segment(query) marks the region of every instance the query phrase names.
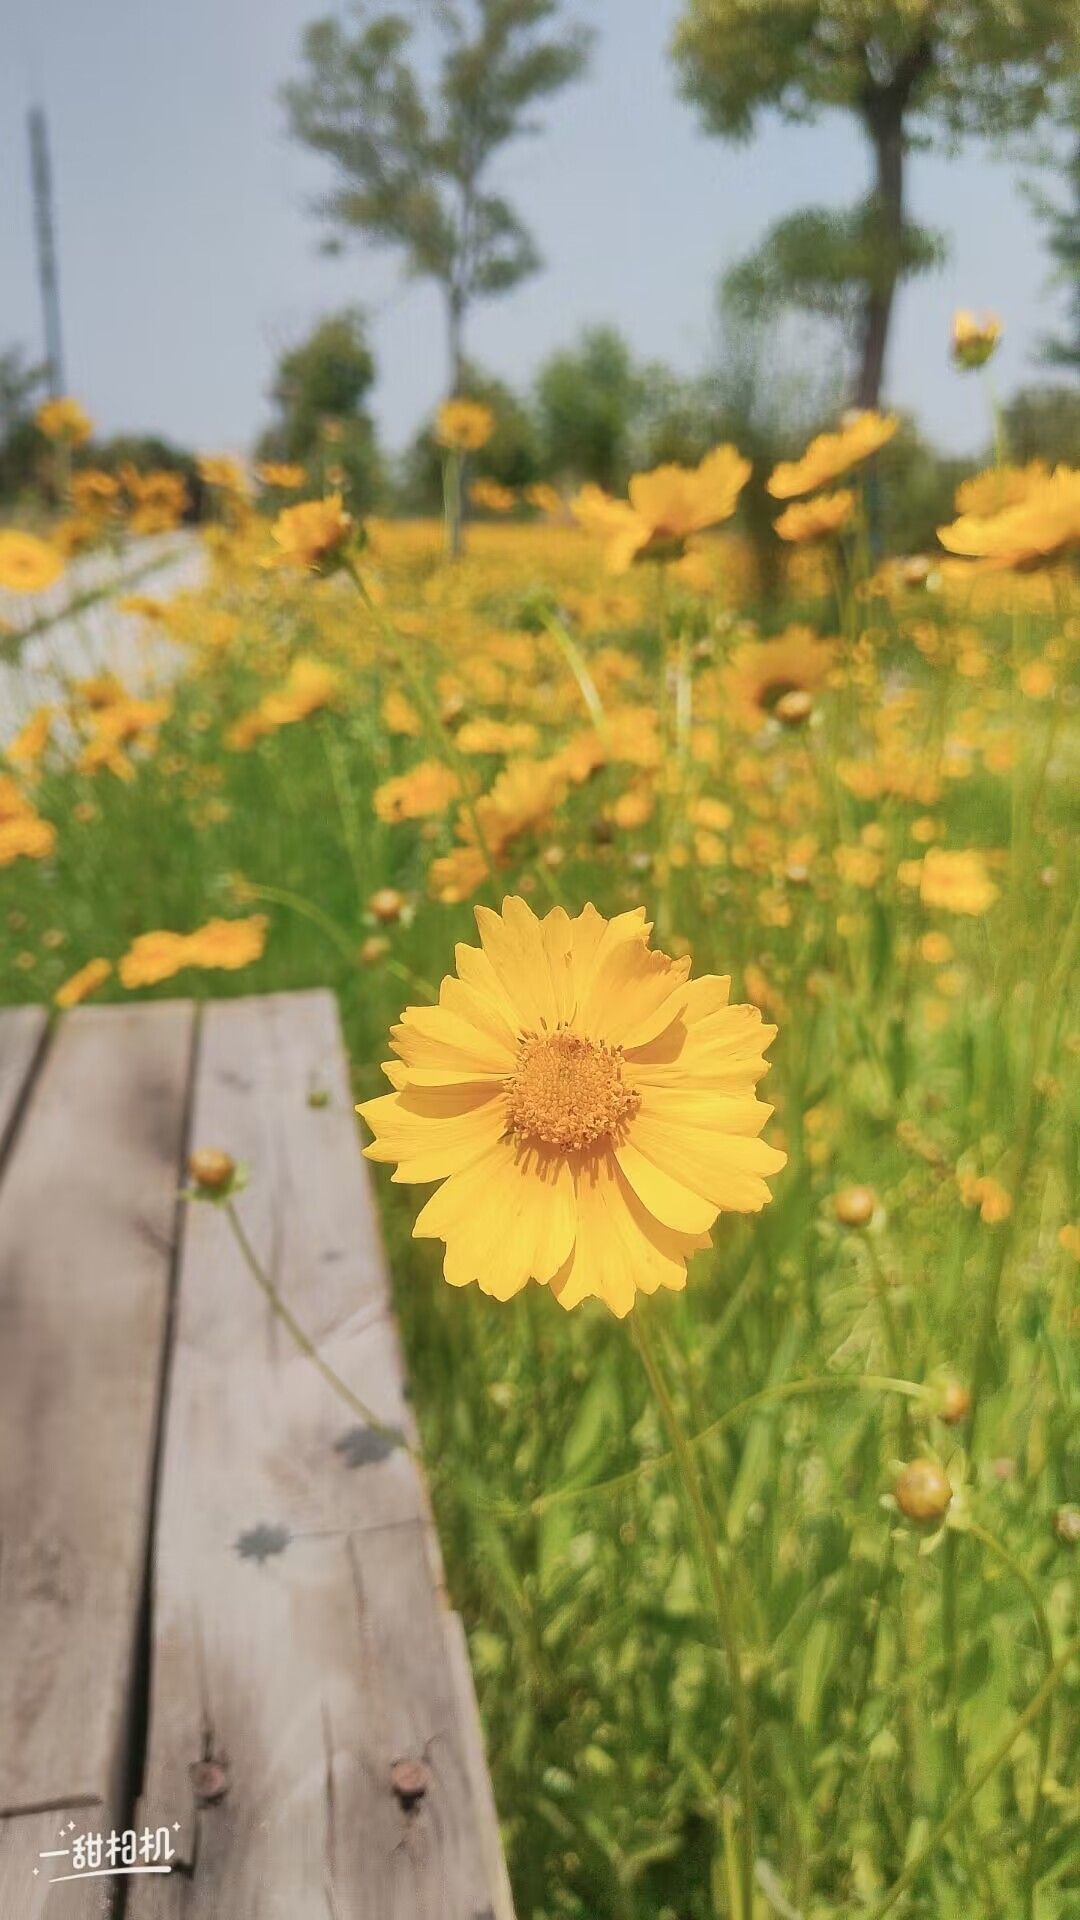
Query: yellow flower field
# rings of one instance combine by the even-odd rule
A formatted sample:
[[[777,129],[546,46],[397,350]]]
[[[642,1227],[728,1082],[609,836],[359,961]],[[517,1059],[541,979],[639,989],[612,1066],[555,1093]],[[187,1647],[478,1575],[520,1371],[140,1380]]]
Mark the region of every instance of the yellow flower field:
[[[628,492],[476,499],[494,518],[469,521],[464,463],[491,427],[468,400],[442,410],[447,521],[356,521],[335,489],[281,506],[295,469],[203,462],[213,502],[202,587],[158,601],[151,580],[125,603],[143,625],[148,677],[137,685],[51,659],[23,673],[0,776],[0,1000],[55,1003],[327,985],[338,994],[354,1070],[359,1136],[374,1170],[452,1595],[466,1619],[519,1914],[532,1920],[678,1920],[998,1915],[1000,1920],[1068,1920],[1080,1898],[1080,1377],[1076,810],[1079,472],[1032,463],[968,481],[934,552],[893,558],[877,552],[865,476],[896,421],[863,411],[767,475],[784,586],[780,608],[763,615],[739,507],[752,465],[734,446],[632,478]],[[110,489],[83,476],[71,513],[37,534],[0,530],[0,585],[17,600],[7,657],[73,548],[174,525],[183,507],[174,476],[130,473]],[[68,406],[46,430],[77,441],[81,417]],[[972,322],[956,352],[982,351]]]

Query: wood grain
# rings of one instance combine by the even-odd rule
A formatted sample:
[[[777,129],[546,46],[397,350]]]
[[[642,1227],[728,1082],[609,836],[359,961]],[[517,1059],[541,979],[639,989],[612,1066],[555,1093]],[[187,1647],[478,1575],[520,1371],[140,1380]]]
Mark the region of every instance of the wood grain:
[[[135,1635],[144,1581],[150,1499],[193,1029],[191,1006],[165,1003],[120,1009],[81,1009],[63,1021],[37,1082],[0,1185],[0,1814],[112,1803],[125,1762]]]
[[[128,1920],[468,1920],[504,1920],[490,1865],[499,1846],[489,1797],[475,1792],[476,1734],[463,1713],[425,1490],[409,1456],[358,1422],[282,1330],[245,1267],[221,1210],[198,1204],[189,1209],[182,1246],[154,1568],[151,1712],[141,1823],[180,1820],[184,1874],[130,1884]],[[210,1007],[204,1017],[195,1087],[192,1146],[222,1148],[250,1166],[250,1184],[237,1202],[247,1233],[278,1289],[326,1359],[380,1418],[415,1440],[371,1195],[359,1153],[336,1011],[329,994],[278,995]],[[398,1762],[413,1762],[422,1773],[393,1773]]]
[[[24,1093],[45,1038],[48,1022],[46,1012],[40,1007],[27,1006],[0,1010],[0,1166],[21,1108]]]

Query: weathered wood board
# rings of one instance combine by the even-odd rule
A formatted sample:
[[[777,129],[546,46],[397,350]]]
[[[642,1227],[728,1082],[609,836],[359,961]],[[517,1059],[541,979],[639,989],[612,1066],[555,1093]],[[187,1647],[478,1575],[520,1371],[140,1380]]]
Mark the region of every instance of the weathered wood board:
[[[23,1109],[0,1182],[0,1816],[0,1913],[21,1920],[44,1910],[50,1865],[33,1872],[39,1852],[60,1846],[59,1831],[69,1818],[85,1827],[87,1808],[101,1809],[95,1825],[121,1818],[127,1783],[137,1639],[144,1594],[149,1520],[193,1034],[191,1005],[88,1009],[62,1024]],[[100,1882],[55,1890],[68,1915],[99,1915],[109,1894]]]
[[[6,1149],[46,1033],[47,1017],[42,1009],[29,1006],[0,1011],[0,1163]]]
[[[421,1474],[370,1188],[360,1158],[334,1000],[322,993],[232,1001],[196,1014],[188,1003],[77,1010],[57,1025],[50,1046],[40,1013],[0,1016],[0,1920],[155,1920],[514,1920],[462,1626],[445,1605],[438,1549]],[[275,1319],[218,1207],[177,1207],[188,1145],[224,1147],[251,1170],[237,1209],[256,1254],[325,1360],[406,1444],[397,1446],[344,1405]],[[171,1872],[49,1883],[70,1868],[63,1847],[84,1831],[166,1829]]]
[[[488,1863],[499,1848],[488,1805],[476,1803],[467,1734],[448,1651],[438,1555],[421,1480],[408,1453],[357,1420],[277,1325],[217,1207],[189,1208],[182,1247],[154,1568],[151,1716],[141,1821],[181,1820],[180,1853],[188,1872],[132,1884],[129,1918],[306,1920],[479,1920],[498,1911]],[[204,1015],[193,1107],[192,1145],[222,1147],[251,1170],[237,1208],[257,1257],[324,1357],[381,1421],[415,1441],[369,1186],[362,1173],[334,1001],[321,992],[218,1004]],[[396,1762],[422,1766],[417,1796],[395,1792]]]

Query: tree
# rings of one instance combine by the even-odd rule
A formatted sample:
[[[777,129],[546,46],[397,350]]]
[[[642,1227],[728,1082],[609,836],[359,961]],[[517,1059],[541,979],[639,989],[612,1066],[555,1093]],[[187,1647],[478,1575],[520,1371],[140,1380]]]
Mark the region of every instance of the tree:
[[[1063,183],[1067,196],[1063,204],[1042,196],[1038,199],[1038,209],[1047,229],[1049,250],[1055,262],[1054,279],[1068,288],[1068,319],[1065,332],[1048,336],[1044,342],[1043,356],[1048,364],[1080,371],[1080,92],[1078,88],[1071,115],[1073,134],[1072,150],[1063,170]]]
[[[673,45],[684,94],[696,104],[710,130],[733,140],[750,136],[760,114],[771,109],[790,120],[811,121],[825,108],[853,113],[869,140],[873,167],[872,193],[862,216],[871,236],[875,266],[863,286],[855,399],[859,405],[874,406],[880,397],[890,323],[911,240],[905,205],[906,159],[914,140],[940,135],[954,142],[970,134],[999,137],[1031,127],[1050,111],[1080,57],[1080,11],[1073,0],[686,0]]]
[[[302,463],[310,468],[341,467],[352,506],[359,510],[370,508],[378,483],[378,455],[373,423],[363,404],[375,380],[375,362],[368,343],[364,314],[354,307],[322,319],[306,339],[285,352],[279,362],[270,395],[278,417],[260,439],[259,452],[263,459]]]
[[[636,366],[627,343],[615,328],[600,326],[585,330],[576,346],[557,352],[543,365],[536,382],[537,412],[547,471],[574,481],[593,481],[612,492],[622,486],[631,461],[633,435],[645,404],[647,389],[643,371]]]
[[[306,72],[283,91],[294,135],[333,162],[337,183],[320,205],[338,243],[354,235],[401,250],[409,274],[436,282],[446,310],[452,391],[458,391],[463,371],[466,317],[475,301],[508,292],[540,267],[540,260],[529,232],[510,204],[489,185],[492,165],[508,142],[537,129],[529,111],[575,78],[584,68],[588,37],[563,16],[562,0],[407,0],[400,9],[378,10],[367,0],[355,0],[352,27],[331,16],[309,26],[302,42]]]
[[[47,370],[44,365],[28,365],[23,347],[13,346],[0,352],[0,497],[8,497],[17,493],[32,480],[43,443],[34,425],[34,411],[37,400],[45,388]]]

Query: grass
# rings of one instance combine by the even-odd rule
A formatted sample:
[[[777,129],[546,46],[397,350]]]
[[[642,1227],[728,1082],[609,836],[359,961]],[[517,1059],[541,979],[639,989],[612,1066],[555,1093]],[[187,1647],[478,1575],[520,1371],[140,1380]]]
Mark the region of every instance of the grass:
[[[1077,1219],[1076,871],[1067,657],[1077,629],[1038,581],[853,593],[839,622],[824,579],[804,566],[772,624],[846,633],[808,729],[738,714],[753,677],[739,650],[752,642],[738,542],[715,543],[709,592],[670,583],[663,606],[669,671],[661,687],[655,567],[612,582],[585,540],[558,529],[479,528],[460,568],[440,566],[436,530],[383,528],[361,564],[378,600],[374,618],[343,580],[288,579],[258,567],[259,530],[241,524],[224,543],[208,590],[167,610],[161,645],[178,667],[168,718],[124,747],[125,775],[78,769],[94,716],[73,686],[27,689],[29,700],[63,699],[75,719],[20,782],[58,834],[51,856],[0,870],[0,999],[46,999],[89,957],[117,959],[139,933],[266,911],[266,954],[244,973],[184,972],[150,993],[229,993],[326,984],[338,994],[359,1099],[380,1091],[387,1029],[407,1000],[427,997],[472,931],[471,902],[430,898],[430,866],[452,843],[448,819],[384,823],[375,790],[455,737],[482,795],[522,749],[466,755],[460,728],[478,719],[533,728],[532,764],[591,738],[595,767],[509,841],[495,889],[615,910],[646,903],[700,972],[723,971],[779,1025],[765,1090],[790,1161],[760,1217],[725,1217],[680,1294],[638,1308],[699,1474],[736,1625],[756,1799],[756,1920],[901,1913],[909,1920],[1068,1920],[1080,1910],[1079,1564],[1060,1510],[1079,1499],[1076,1256],[1060,1233]],[[629,1331],[596,1304],[565,1316],[543,1288],[505,1304],[443,1285],[437,1246],[410,1238],[417,1196],[378,1173],[378,1190],[454,1603],[466,1618],[520,1920],[709,1920],[738,1913],[743,1810],[732,1684],[680,1504],[681,1476]],[[234,751],[227,732],[303,654],[331,664],[340,678],[329,703]],[[973,914],[927,906],[906,867],[931,845],[977,852],[996,898]],[[948,1525],[926,1532],[906,1521],[891,1493],[903,1461],[935,1459],[953,1486]],[[401,661],[406,648],[441,719],[431,742],[387,725],[386,693],[418,703]],[[835,1197],[856,1183],[874,1189],[870,1225],[845,1227]],[[386,887],[402,895],[402,916],[385,928],[368,903]],[[951,1382],[975,1403],[954,1425],[941,1418]],[[591,728],[588,688],[604,703],[604,728]]]

